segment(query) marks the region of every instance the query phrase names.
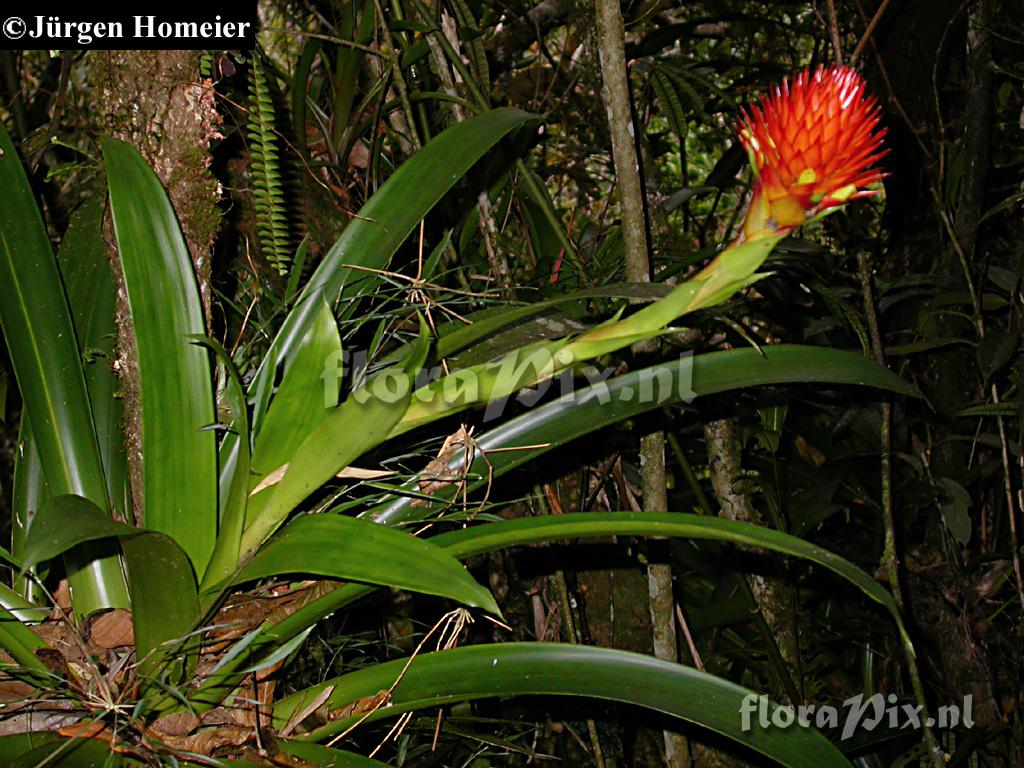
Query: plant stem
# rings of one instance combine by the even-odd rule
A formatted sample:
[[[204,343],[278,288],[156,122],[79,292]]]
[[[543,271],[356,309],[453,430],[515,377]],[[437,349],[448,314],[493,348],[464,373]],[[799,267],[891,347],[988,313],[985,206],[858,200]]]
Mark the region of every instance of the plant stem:
[[[404,120],[406,124],[406,140],[410,143],[413,150],[419,150],[422,146],[415,122],[415,117],[409,96],[407,84],[399,64],[400,53],[386,23],[386,16],[379,0],[375,0],[375,7],[380,20],[380,27],[383,31],[384,40],[391,50],[390,63],[391,71],[395,89],[398,93],[403,108]],[[405,136],[402,132],[398,130],[398,136]]]
[[[884,400],[881,406],[880,440],[881,504],[885,532],[882,560],[882,567],[886,574],[897,606],[903,611],[904,604],[900,580],[893,507],[891,459],[892,448],[891,433],[892,410],[890,401]],[[874,302],[870,266],[867,254],[862,251],[858,255],[858,269],[869,335],[875,359],[880,365],[886,365],[883,345],[877,313]],[[916,702],[923,709],[922,724],[924,740],[933,766],[939,768],[944,764],[942,753],[931,727],[927,726],[928,718],[927,702],[913,648],[904,640],[904,650],[909,675]]]
[[[743,476],[741,439],[735,421],[728,417],[708,422],[704,429],[712,486],[720,508],[720,516],[728,519],[757,524],[764,524],[749,496],[736,488],[736,482]],[[770,632],[783,663],[778,671],[781,684],[778,693],[788,698],[793,705],[800,704],[800,689],[789,670],[797,670],[799,679],[800,661],[793,595],[787,585],[778,584],[758,574],[752,574],[746,579],[756,606]]]
[[[491,200],[485,186],[478,195],[477,206],[479,214],[479,224],[478,228],[491,269],[506,300],[516,301],[516,293],[510,265],[504,253],[499,250],[498,243],[499,229]],[[453,66],[462,65],[456,46],[458,41],[449,40],[443,29],[437,29],[427,39],[436,71],[445,93],[460,100],[462,95],[458,90],[450,68],[449,57]],[[448,104],[455,122],[462,122],[469,116],[466,109],[457,101],[452,101]],[[463,78],[472,78],[472,73],[463,68],[457,70]],[[485,98],[478,88],[473,89],[479,100]]]
[[[552,577],[555,583],[559,606],[559,611],[562,617],[563,633],[567,641],[574,645],[582,644],[582,635],[573,608],[564,571],[560,569],[555,571]],[[588,718],[586,722],[596,768],[606,768],[596,723],[592,718]],[[534,492],[535,500],[545,514],[551,514],[541,487],[535,485]]]
[[[688,486],[696,499],[702,514],[710,517],[715,515],[713,509],[686,455],[676,435],[671,432],[667,432],[667,439]]]
[[[598,32],[598,47],[603,85],[602,96],[608,116],[612,145],[612,154],[620,200],[626,277],[631,282],[650,282],[649,244],[647,238],[647,214],[640,175],[633,111],[628,79],[624,42],[624,27],[618,0],[595,0]],[[672,662],[679,661],[675,629],[673,585],[671,563],[662,564],[651,562],[648,566],[648,588],[654,656]],[[668,511],[664,432],[657,431],[640,437],[639,454],[643,506],[648,511]],[[667,765],[671,768],[682,768],[690,764],[688,742],[679,734],[666,730],[663,734]],[[635,343],[633,352],[641,354],[657,350],[657,341]]]

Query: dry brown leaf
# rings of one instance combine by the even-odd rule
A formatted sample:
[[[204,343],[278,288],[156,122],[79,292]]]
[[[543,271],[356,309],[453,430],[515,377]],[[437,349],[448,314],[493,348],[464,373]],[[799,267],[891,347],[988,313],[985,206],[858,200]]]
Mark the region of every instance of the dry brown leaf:
[[[263,490],[271,486],[276,484],[282,480],[288,470],[289,464],[286,463],[266,476],[249,494],[250,497],[254,496]]]
[[[350,466],[343,469],[335,475],[336,478],[343,479],[369,480],[378,479],[395,475],[396,473],[392,471],[380,470],[374,470]]]
[[[131,612],[125,609],[114,609],[91,617],[88,624],[87,635],[91,644],[100,649],[109,649],[135,645]]]
[[[161,735],[161,738],[165,736],[185,736],[196,730],[201,724],[200,717],[190,712],[175,712],[159,719],[153,723],[152,729]]]
[[[184,736],[170,736],[153,733],[154,737],[169,748],[176,751],[183,751],[209,756],[217,749],[240,746],[256,736],[252,728],[240,726],[220,726],[211,728],[205,728],[193,734]]]
[[[82,720],[81,721],[55,729],[56,733],[67,738],[83,739],[92,738],[105,742],[113,753],[129,755],[139,760],[147,760],[151,756],[138,749],[133,745],[117,738],[115,733],[100,720]]]
[[[456,453],[470,445],[472,439],[464,424],[457,431],[446,438],[437,456],[427,464],[422,473],[419,482],[419,489],[423,494],[433,495],[455,482],[459,482],[464,478],[464,473],[452,472],[447,466]],[[413,502],[412,506],[425,506],[426,502],[421,499]]]
[[[14,702],[23,701],[33,694],[37,689],[30,685],[21,681],[5,677],[0,679],[0,705],[5,705]]]
[[[4,707],[4,716],[0,720],[0,736],[6,736],[47,731],[56,731],[63,727],[70,727],[80,722],[82,715],[77,703],[65,700],[45,703],[33,702]]]
[[[825,463],[826,459],[825,455],[818,449],[809,443],[802,437],[798,435],[794,438],[793,442],[798,452],[804,459],[818,467]]]
[[[73,724],[56,729],[57,733],[63,737],[79,739],[98,738],[109,743],[113,741],[113,735],[106,726],[104,722],[100,720],[83,720]]]
[[[240,593],[231,597],[225,605],[218,613],[214,622],[215,628],[208,633],[203,650],[205,654],[217,654],[223,651],[230,641],[240,638],[272,616],[276,622],[286,617],[310,601],[309,592],[318,589],[318,582],[309,581],[290,588],[284,587],[280,594],[273,594],[269,597],[250,593]]]
[[[54,594],[54,599],[56,606],[65,616],[72,611],[72,601],[70,588],[66,579],[61,579]]]
[[[236,710],[220,706],[212,709],[202,714],[201,719],[201,724],[203,727],[214,726],[223,726],[244,725],[244,716]]]
[[[290,717],[286,724],[281,730],[279,736],[286,737],[292,733],[294,729],[323,705],[330,697],[336,686],[332,684],[322,690],[306,705],[301,707],[297,707]]]

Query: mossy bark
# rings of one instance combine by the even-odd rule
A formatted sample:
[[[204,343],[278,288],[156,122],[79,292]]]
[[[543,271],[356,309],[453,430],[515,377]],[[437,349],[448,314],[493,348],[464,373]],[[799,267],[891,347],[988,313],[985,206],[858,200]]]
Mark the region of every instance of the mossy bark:
[[[89,75],[100,131],[135,146],[154,169],[164,187],[177,214],[193,262],[207,327],[211,325],[211,268],[213,245],[221,225],[220,185],[211,171],[210,143],[220,138],[221,117],[217,111],[213,82],[199,79],[199,51],[110,51],[91,54]],[[142,523],[141,409],[138,366],[130,311],[120,266],[112,250],[112,265],[118,284],[118,349],[115,367],[120,377],[132,495],[136,522]],[[115,242],[107,222],[108,243]]]

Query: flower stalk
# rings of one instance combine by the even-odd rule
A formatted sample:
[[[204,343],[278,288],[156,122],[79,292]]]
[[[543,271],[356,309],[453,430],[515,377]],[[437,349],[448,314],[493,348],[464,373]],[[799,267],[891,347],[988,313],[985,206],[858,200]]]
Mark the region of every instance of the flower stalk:
[[[876,165],[884,155],[877,103],[856,71],[844,66],[801,71],[790,84],[786,79],[764,100],[744,111],[737,129],[749,156],[756,181],[740,236],[698,273],[672,290],[668,295],[625,318],[615,317],[579,337],[539,343],[510,353],[494,361],[450,374],[414,392],[410,407],[392,431],[392,437],[462,409],[499,399],[556,375],[573,366],[671,331],[671,324],[689,313],[716,306],[767,275],[758,271],[776,245],[800,226],[830,213],[855,200],[877,194],[877,185],[885,175]],[[459,393],[454,400],[444,393]]]

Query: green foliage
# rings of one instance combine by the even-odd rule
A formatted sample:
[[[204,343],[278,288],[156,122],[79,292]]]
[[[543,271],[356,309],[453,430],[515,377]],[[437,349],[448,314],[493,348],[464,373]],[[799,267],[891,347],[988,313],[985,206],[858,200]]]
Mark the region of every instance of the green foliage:
[[[0,213],[0,321],[25,407],[33,424],[31,442],[39,457],[41,473],[51,494],[77,493],[91,500],[106,511],[110,507],[76,335],[53,253],[19,156],[5,128],[0,125],[0,185],[5,197]],[[79,612],[83,616],[102,608],[127,606],[128,600],[116,553],[87,551],[70,554],[66,564],[73,587],[79,595]]]
[[[245,504],[228,513],[243,521],[241,530],[229,524],[214,545],[204,527],[215,522],[216,503],[196,494],[196,479],[214,477],[207,446],[212,449],[212,433],[204,429],[203,401],[209,402],[210,373],[203,349],[190,343],[199,325],[198,299],[182,237],[155,178],[129,146],[109,141],[104,146],[114,224],[134,325],[142,378],[144,438],[160,435],[159,445],[144,439],[144,456],[159,458],[146,464],[143,509],[150,530],[112,521],[99,505],[80,495],[56,494],[38,510],[23,547],[24,567],[31,567],[83,545],[113,539],[123,542],[141,676],[162,686],[181,684],[194,666],[195,645],[183,641],[200,633],[233,586],[295,572],[381,584],[439,595],[498,613],[496,602],[442,547],[403,532],[337,514],[302,516],[285,526],[290,514],[339,471],[405,428],[397,426],[411,408],[414,378],[427,360],[432,334],[421,317],[417,337],[393,363],[351,390],[338,407],[302,409],[287,421],[308,435],[300,441],[286,435],[286,424],[275,425],[293,397],[287,381],[300,381],[307,390],[325,353],[340,353],[326,304],[320,300],[308,334],[285,336],[281,353],[292,361],[282,386],[272,398],[262,428],[281,431],[268,464]],[[614,319],[577,338],[555,342],[550,351],[573,350],[566,361],[574,363],[616,351],[696,305],[718,302],[747,283],[772,246],[759,244],[755,259],[740,255],[721,262],[721,276],[679,288],[627,320]],[[251,667],[252,657],[239,646],[228,665],[197,692],[196,704],[208,707],[239,682],[232,674],[243,661]],[[730,541],[753,541],[829,563],[867,589],[872,583],[827,554],[769,543],[767,530],[747,539],[739,529],[722,534]],[[481,403],[504,396],[559,369],[543,367],[532,374],[482,389]],[[268,653],[268,664],[288,653],[304,633],[279,634],[269,648],[250,637],[243,644]],[[32,631],[12,628],[4,638],[12,655],[30,664]],[[231,473],[249,473],[249,460],[220,467],[228,494],[248,491],[260,477],[238,484]],[[709,713],[700,708],[670,711],[733,735],[723,713]],[[239,431],[234,440],[247,458],[249,441],[244,402],[238,389],[231,398]],[[138,713],[172,713],[179,706],[173,697],[141,700]],[[769,736],[756,747],[793,765],[783,740]],[[178,291],[168,313],[158,298],[157,286]],[[627,670],[604,664],[609,682],[625,679]],[[730,685],[709,678],[698,686],[715,698],[714,688]],[[443,403],[435,419],[471,403]],[[406,170],[433,160],[429,151],[406,164]],[[507,545],[531,540],[524,532],[504,538]],[[369,218],[368,238],[378,237],[380,221]],[[630,701],[660,708],[648,694]],[[582,695],[597,693],[582,682],[572,688]],[[314,621],[333,611],[314,604]],[[523,117],[509,113],[508,127],[523,123]],[[175,494],[187,490],[189,502],[174,502]],[[191,460],[190,480],[177,474]],[[213,546],[215,567],[203,574]],[[494,140],[481,132],[481,150]],[[800,734],[796,743],[821,737]],[[203,583],[202,601],[196,591],[199,578]],[[693,683],[680,681],[676,694]],[[237,373],[227,370],[231,382],[238,382]],[[317,550],[323,541],[337,542]]]
[[[856,6],[836,2],[838,43],[869,79],[890,124],[889,197],[859,202],[798,236],[739,244],[747,161],[732,131],[740,106],[792,71],[832,57],[828,8],[795,3],[635,4],[624,8],[636,138],[644,162],[653,282],[622,284],[623,230],[590,12],[573,3],[266,3],[260,53],[237,79],[213,51],[197,62],[225,121],[193,157],[224,185],[224,236],[212,253],[195,253],[147,159],[175,193],[156,134],[136,153],[130,115],[111,115],[96,54],[25,52],[3,62],[7,79],[0,117],[19,138],[0,137],[0,315],[7,345],[0,366],[13,463],[11,587],[0,585],[0,644],[37,700],[56,702],[66,721],[0,740],[3,765],[348,765],[525,766],[550,755],[567,765],[660,766],[661,728],[679,728],[696,750],[735,742],[756,765],[916,765],[922,736],[881,727],[863,742],[803,728],[741,731],[738,710],[747,690],[820,705],[879,690],[915,704],[914,653],[928,700],[943,703],[975,691],[978,727],[937,734],[952,764],[1006,754],[1020,728],[1016,699],[1019,533],[1021,263],[1015,237],[1022,174],[1016,46],[1024,21],[1009,3],[883,9],[870,36]],[[594,646],[613,643],[647,650],[647,564],[670,566],[681,664]],[[636,434],[665,432],[668,513],[643,512]],[[138,363],[141,435],[120,410]],[[132,641],[107,649],[94,636],[110,624],[132,629]],[[515,283],[515,302],[492,281],[503,259]],[[75,741],[51,729],[71,722],[96,736]],[[885,585],[895,561],[906,614]],[[96,183],[101,148],[111,204]],[[725,423],[735,439],[724,445],[707,426]],[[638,717],[619,702],[676,719]],[[90,141],[115,129],[130,142]],[[970,126],[984,117],[990,147]],[[979,59],[963,53],[988,34]],[[766,603],[764,584],[786,598]]]
[[[121,267],[131,313],[140,380],[143,464],[142,469],[144,519],[147,526],[170,536],[185,549],[198,576],[204,574],[215,542],[217,527],[217,472],[215,435],[210,429],[214,421],[211,375],[207,351],[192,342],[192,336],[204,333],[204,318],[190,255],[170,202],[152,170],[135,150],[123,142],[108,140],[103,145],[110,195],[111,211]]]
[[[689,667],[616,650],[549,643],[503,643],[441,651],[409,661],[400,659],[323,683],[315,689],[282,701],[275,713],[275,723],[285,725],[290,715],[322,691],[330,692],[326,703],[332,710],[376,693],[398,677],[400,681],[390,687],[389,706],[372,713],[378,717],[455,702],[495,696],[547,694],[596,697],[638,705],[710,727],[730,739],[765,755],[782,765],[805,766],[810,760],[814,766],[846,768],[849,764],[838,749],[815,730],[791,729],[779,738],[762,728],[743,729],[738,713],[749,691]],[[314,738],[326,738],[347,728],[360,717],[339,718],[312,733]]]
[[[264,66],[256,55],[251,61],[250,73],[247,130],[251,160],[250,168],[252,198],[257,217],[257,232],[260,251],[281,275],[287,275],[291,262],[291,253],[282,168],[278,144],[274,104]]]

